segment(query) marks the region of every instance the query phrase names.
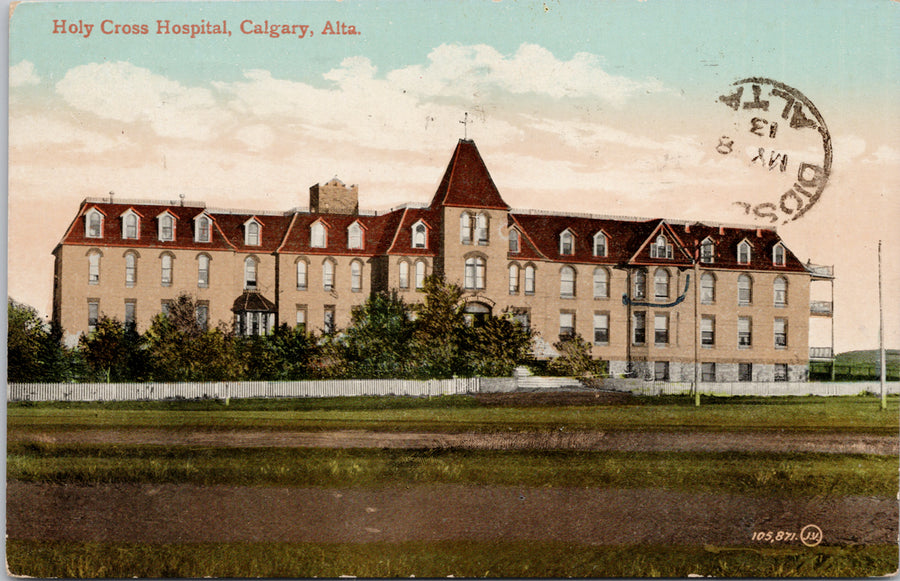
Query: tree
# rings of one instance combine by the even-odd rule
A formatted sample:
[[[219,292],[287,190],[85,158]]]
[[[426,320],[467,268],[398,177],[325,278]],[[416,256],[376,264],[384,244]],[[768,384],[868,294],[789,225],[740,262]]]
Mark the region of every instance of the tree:
[[[389,293],[373,293],[363,306],[354,311],[351,325],[346,331],[342,341],[350,376],[357,378],[399,378],[408,377],[413,366],[412,338],[416,327],[410,316],[410,309],[396,291]]]
[[[79,348],[88,369],[90,379],[108,382],[141,381],[146,379],[147,371],[147,358],[142,339],[134,330],[126,330],[124,325],[114,318],[103,316],[98,321],[95,330],[87,335],[82,335],[79,340]]]
[[[290,327],[286,324],[282,324],[275,329],[272,334],[266,337],[274,362],[271,380],[290,380],[305,379],[310,376],[313,362],[318,352],[315,337],[309,334],[301,327]]]
[[[548,369],[556,374],[577,377],[583,379],[592,379],[603,374],[604,370],[604,362],[591,358],[591,345],[578,334],[574,334],[561,340],[553,345],[561,355],[549,363]]]
[[[448,284],[439,276],[433,275],[426,278],[424,282],[425,301],[416,309],[416,326],[412,341],[412,351],[415,355],[418,376],[428,378],[445,378],[468,375],[468,370],[463,349],[464,337],[467,332],[467,327],[463,313],[462,290],[458,285]]]
[[[62,382],[75,380],[77,372],[75,363],[77,358],[63,345],[61,328],[57,325],[46,326],[34,308],[8,298],[7,372],[7,381],[12,382]]]
[[[465,352],[467,356],[467,366],[472,374],[482,376],[503,376],[510,375],[515,367],[530,356],[533,333],[519,324],[507,318],[489,315],[477,325],[471,328],[467,334],[467,342]]]

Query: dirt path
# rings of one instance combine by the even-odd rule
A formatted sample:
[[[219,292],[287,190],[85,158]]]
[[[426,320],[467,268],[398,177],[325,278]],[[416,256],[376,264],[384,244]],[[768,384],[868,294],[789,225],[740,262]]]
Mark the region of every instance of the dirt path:
[[[10,441],[35,441],[49,443],[115,444],[120,445],[167,445],[233,447],[321,447],[344,448],[457,448],[480,449],[567,449],[609,451],[761,452],[854,453],[889,455],[900,455],[900,441],[897,437],[852,433],[743,432],[653,431],[557,432],[548,433],[480,434],[469,433],[449,434],[418,432],[399,433],[358,431],[295,432],[283,431],[183,431],[139,429],[135,430],[79,430],[67,432],[38,432],[16,431],[8,435]]]
[[[7,490],[7,538],[84,541],[116,541],[157,543],[253,541],[290,542],[353,542],[456,539],[485,540],[541,539],[597,544],[655,544],[769,545],[751,538],[756,531],[800,532],[805,525],[814,524],[823,531],[825,545],[892,543],[897,539],[897,506],[890,498],[846,497],[837,499],[759,498],[719,494],[698,494],[661,490],[546,489],[472,486],[429,486],[378,490],[127,484],[86,486],[37,484],[10,481]],[[799,538],[786,544],[801,546]]]

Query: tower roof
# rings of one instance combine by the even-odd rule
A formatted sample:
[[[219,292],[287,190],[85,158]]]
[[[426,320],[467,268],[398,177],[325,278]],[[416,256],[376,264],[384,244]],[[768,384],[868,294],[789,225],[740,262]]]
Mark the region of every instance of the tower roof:
[[[500,195],[473,141],[465,139],[460,139],[440,184],[431,202],[431,207],[448,206],[509,210],[509,207]]]

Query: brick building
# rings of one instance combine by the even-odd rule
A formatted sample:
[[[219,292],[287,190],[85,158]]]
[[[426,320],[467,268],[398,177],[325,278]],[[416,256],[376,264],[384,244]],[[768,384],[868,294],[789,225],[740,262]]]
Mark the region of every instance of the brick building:
[[[101,313],[143,329],[181,293],[191,294],[199,304],[198,315],[204,323],[231,322],[240,334],[264,334],[280,323],[303,325],[310,330],[337,330],[349,324],[352,310],[372,292],[396,289],[410,302],[417,302],[424,277],[435,272],[466,289],[465,310],[474,320],[481,313],[506,313],[537,331],[535,350],[539,356],[553,356],[552,344],[563,335],[577,333],[592,343],[594,356],[609,361],[612,374],[631,372],[660,379],[690,380],[697,360],[704,381],[804,379],[808,370],[809,291],[812,275],[771,229],[643,219],[511,210],[498,191],[473,141],[460,139],[430,205],[409,205],[380,214],[358,210],[358,190],[337,180],[311,186],[309,210],[251,213],[207,208],[203,203],[86,199],[55,250],[53,314],[71,340],[92,329]]]

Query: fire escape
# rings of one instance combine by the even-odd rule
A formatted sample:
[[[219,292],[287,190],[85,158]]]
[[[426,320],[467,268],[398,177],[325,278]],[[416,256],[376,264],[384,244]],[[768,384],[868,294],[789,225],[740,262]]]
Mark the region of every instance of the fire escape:
[[[834,305],[834,266],[815,265],[808,261],[805,266],[811,277],[811,289],[814,282],[825,282],[829,284],[830,300],[810,300],[810,317],[822,317],[830,319],[830,346],[810,346],[809,362],[829,362],[830,373],[832,382],[835,374],[834,359],[834,321],[833,317]]]

